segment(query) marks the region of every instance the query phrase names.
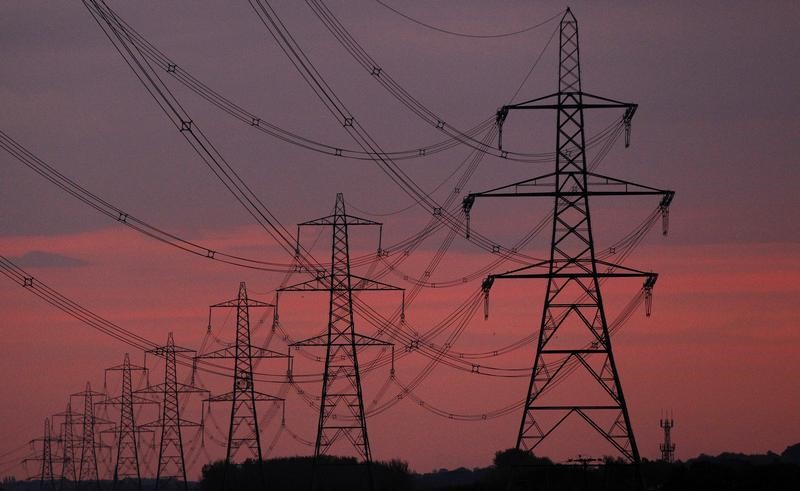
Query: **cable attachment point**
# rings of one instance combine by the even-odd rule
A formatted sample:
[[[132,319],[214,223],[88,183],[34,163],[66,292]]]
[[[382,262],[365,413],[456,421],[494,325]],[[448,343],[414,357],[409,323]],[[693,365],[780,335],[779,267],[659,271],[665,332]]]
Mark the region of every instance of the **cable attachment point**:
[[[651,317],[652,305],[652,291],[658,277],[658,274],[652,274],[646,278],[643,288],[644,292],[645,313],[647,317]]]
[[[462,204],[462,208],[465,215],[466,225],[466,239],[470,239],[470,212],[475,200],[475,196],[470,194],[466,196],[463,200]]]
[[[406,321],[405,311],[406,309],[405,294],[405,290],[403,288],[402,292],[401,309],[400,317],[400,321],[403,325]]]
[[[669,224],[669,207],[674,197],[674,192],[667,192],[662,199],[659,205],[659,209],[661,213],[662,223],[662,235],[666,236],[668,234]]]
[[[502,151],[502,136],[503,124],[508,115],[509,110],[507,106],[504,106],[497,110],[495,123],[498,128],[498,149]]]
[[[487,320],[489,316],[489,293],[492,286],[494,282],[495,278],[494,276],[487,276],[483,281],[481,287],[484,297],[484,319]]]
[[[632,118],[638,106],[632,105],[627,108],[623,116],[623,122],[625,130],[625,146],[627,149],[630,145],[631,125]]]

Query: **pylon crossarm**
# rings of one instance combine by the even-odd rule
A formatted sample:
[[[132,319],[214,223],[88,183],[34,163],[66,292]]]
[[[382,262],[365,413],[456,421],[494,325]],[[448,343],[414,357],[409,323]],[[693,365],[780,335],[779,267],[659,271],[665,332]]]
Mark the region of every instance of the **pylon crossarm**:
[[[507,113],[511,109],[518,109],[525,106],[532,104],[541,102],[549,99],[558,97],[559,93],[553,93],[548,95],[542,96],[522,102],[514,104],[505,105],[501,107],[498,113]]]
[[[381,340],[380,339],[364,335],[358,333],[353,333],[354,342],[355,346],[393,346],[393,343]]]
[[[626,109],[631,108],[635,110],[639,104],[625,102],[578,91],[570,91],[551,94],[520,103],[502,106],[499,112],[506,112],[510,110],[535,109],[578,109],[611,108],[622,108]],[[588,99],[595,102],[568,104],[559,103],[558,98],[562,96],[568,96],[573,99],[582,101]],[[555,97],[556,101],[550,104],[544,103],[550,99],[554,99]]]
[[[487,278],[500,279],[526,279],[559,278],[563,279],[578,278],[591,278],[595,276],[606,278],[630,278],[634,277],[657,278],[657,273],[647,272],[600,260],[595,260],[595,264],[607,267],[604,271],[591,272],[591,269],[585,270],[581,266],[591,265],[591,260],[580,260],[578,261],[554,261],[554,272],[544,271],[540,273],[530,272],[538,268],[549,268],[550,261],[545,261],[499,274],[491,275]],[[564,271],[569,265],[581,267],[581,271]],[[651,288],[655,280],[648,284]]]
[[[257,391],[253,391],[254,398],[253,399],[254,401],[269,402],[281,402],[286,399]],[[234,397],[237,395],[232,392],[222,394],[210,397],[204,400],[211,403],[216,402],[228,402],[232,401],[239,400]]]
[[[235,358],[236,349],[232,346],[223,348],[209,352],[194,357],[195,360],[200,359],[220,359]]]
[[[151,434],[155,432],[151,429],[137,424],[133,430],[130,430],[138,434],[146,433]],[[119,426],[114,426],[114,427],[101,430],[97,433],[101,434],[117,434],[121,431]],[[103,448],[109,448],[109,445],[102,445]],[[102,446],[98,444],[98,449]]]
[[[167,387],[165,383],[160,383],[151,386],[136,390],[135,393],[148,394],[163,394]],[[176,387],[177,387],[177,392],[182,393],[205,393],[210,392],[206,389],[196,387],[178,383]]]
[[[236,348],[232,346],[223,348],[199,355],[194,359],[231,359],[236,358]],[[251,357],[254,358],[285,358],[289,355],[264,348],[250,345]]]
[[[290,346],[295,347],[325,347],[329,344],[332,346],[343,345],[348,346],[352,345],[359,346],[392,346],[393,343],[356,333],[352,334],[353,342],[349,340],[350,335],[346,336],[347,340],[340,343],[333,342],[329,342],[329,338],[328,334],[325,334],[309,338],[292,343]]]
[[[656,195],[674,195],[674,191],[661,189],[649,186],[604,175],[592,172],[586,172],[587,179],[590,178],[595,178],[599,180],[595,181],[588,181],[588,185],[613,185],[624,186],[626,190],[630,189],[633,191],[641,191],[639,192],[650,191]]]
[[[383,223],[346,214],[344,215],[332,215],[300,223],[298,223],[298,226],[329,226],[339,222],[335,221],[344,219],[347,226],[361,226],[366,225],[379,226]]]
[[[350,274],[352,285],[350,289],[354,291],[404,291],[404,288],[388,284],[375,280],[366,278]]]
[[[95,426],[104,425],[110,425],[115,424],[114,422],[104,418],[98,417],[100,416],[95,416],[93,419],[93,423]],[[95,402],[94,405],[100,404],[100,402]]]
[[[659,274],[652,272],[648,272],[628,267],[602,260],[596,259],[595,263],[606,267],[606,273],[611,274],[610,271],[619,271],[619,274],[624,274],[628,277],[637,277],[654,278],[651,283],[650,286],[654,284]]]
[[[159,347],[148,350],[146,350],[145,353],[164,358],[170,351],[177,353],[197,352],[195,350],[176,346],[170,347],[164,346]]]
[[[246,302],[247,308],[266,308],[275,307],[275,305],[270,303],[255,300],[251,298],[247,298]],[[239,306],[238,299],[234,299],[212,305],[208,308],[236,308]]]
[[[101,405],[120,405],[127,401],[123,396],[117,396],[96,402],[96,404]],[[133,400],[133,404],[154,404],[158,405],[159,403],[155,401],[142,397],[135,395],[140,392],[138,389],[133,395],[132,402]]]
[[[264,348],[255,347],[251,345],[251,358],[262,358],[266,359],[273,358],[287,358],[290,356],[288,354],[282,353]]]
[[[327,346],[328,334],[324,334],[322,335],[316,336],[295,342],[290,344],[291,347],[304,347],[323,346]]]
[[[553,185],[555,183],[542,183],[532,184],[516,183],[512,185],[492,191],[470,195],[476,197],[572,197],[595,196],[665,196],[675,194],[671,191],[651,188],[621,181],[616,182],[590,182],[586,184],[590,187],[601,186],[621,186],[625,189],[604,189],[600,190],[592,189],[568,191],[543,191],[539,192],[531,191],[521,191],[520,189],[524,187]],[[503,191],[506,189],[513,189],[513,191]]]
[[[469,213],[475,198],[482,197],[575,197],[590,196],[643,196],[656,195],[665,197],[660,206],[667,207],[671,202],[674,191],[661,189],[586,171],[587,180],[586,189],[579,188],[568,191],[564,190],[548,191],[530,191],[529,188],[542,187],[556,188],[556,176],[562,176],[570,173],[550,173],[481,192],[469,194],[464,200],[463,206],[465,213]],[[582,172],[574,172],[573,175],[582,176]]]
[[[537,268],[548,267],[551,261],[541,261],[536,263],[507,271],[503,273],[498,274],[488,275],[486,279],[491,278],[495,279],[500,278],[514,278],[516,274],[527,271]],[[491,283],[487,286],[491,287]],[[485,280],[484,283],[488,283]]]
[[[329,291],[331,287],[331,278],[329,274],[323,274],[312,279],[288,286],[277,289],[278,292],[297,291]]]
[[[620,101],[586,92],[581,92],[581,95],[585,98],[601,101],[616,105],[615,107],[620,107],[633,108],[634,110],[638,108],[638,104]]]
[[[542,186],[553,187],[553,181],[549,180],[555,177],[556,173],[553,172],[545,174],[513,183],[477,193],[470,193],[466,198],[491,197],[503,196],[508,193],[497,195],[498,192],[521,187]],[[516,196],[518,194],[512,194]]]
[[[140,427],[145,428],[162,428],[163,423],[161,419],[156,420],[139,425]],[[203,425],[202,423],[198,423],[190,420],[186,420],[181,418],[180,421],[180,427],[202,427]]]
[[[557,278],[569,278],[592,277],[596,274],[592,272],[591,260],[579,260],[575,261],[561,260],[552,261],[554,273],[549,272],[551,261],[542,261],[502,273],[490,275],[484,280],[484,291],[488,291],[496,279]],[[598,264],[606,266],[606,271],[602,272],[598,271],[597,275],[604,277],[658,277],[656,273],[642,271],[601,260],[594,260]],[[580,268],[579,272],[564,271],[571,266]],[[540,273],[533,272],[537,269],[548,269]]]

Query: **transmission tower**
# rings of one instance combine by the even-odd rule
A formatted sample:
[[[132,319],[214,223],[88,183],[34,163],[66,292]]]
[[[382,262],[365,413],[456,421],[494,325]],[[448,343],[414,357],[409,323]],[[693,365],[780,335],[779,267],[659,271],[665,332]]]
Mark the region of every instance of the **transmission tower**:
[[[132,378],[132,371],[146,372],[146,367],[131,365],[129,355],[125,353],[123,363],[106,369],[106,373],[110,371],[118,371],[122,373],[122,386],[120,396],[106,399],[100,404],[119,406],[120,418],[118,426],[112,430],[116,434],[117,452],[113,478],[113,490],[117,489],[121,482],[128,479],[135,479],[134,486],[140,491],[142,490],[140,467],[139,452],[137,441],[137,434],[142,432],[142,428],[136,425],[134,414],[134,405],[153,404],[152,401],[134,394]]]
[[[43,436],[30,441],[32,446],[37,442],[41,442],[41,454],[37,457],[30,457],[23,460],[23,464],[32,461],[41,462],[40,471],[38,477],[40,491],[47,489],[52,491],[56,491],[54,471],[54,459],[52,453],[52,444],[53,438],[51,432],[50,418],[45,418],[44,425]]]
[[[660,420],[660,426],[663,430],[664,436],[664,442],[658,446],[661,453],[661,461],[668,463],[674,463],[675,449],[676,447],[671,438],[671,430],[674,426],[674,422],[671,416]]]
[[[83,397],[82,429],[80,443],[81,452],[80,459],[77,471],[77,481],[76,486],[78,490],[87,488],[81,485],[86,482],[94,482],[94,488],[98,491],[100,490],[100,483],[97,456],[97,449],[101,447],[95,437],[95,431],[98,421],[95,414],[94,401],[95,397],[105,397],[104,393],[96,392],[91,389],[91,385],[88,381],[84,391],[72,395],[72,397]]]
[[[77,491],[78,482],[77,471],[77,463],[75,457],[75,451],[74,422],[71,402],[68,402],[65,411],[54,416],[63,418],[63,422],[60,440],[62,451],[62,465],[59,490],[63,491],[70,481]]]
[[[274,305],[248,298],[245,282],[240,282],[237,298],[210,306],[209,329],[211,328],[211,308],[235,308],[237,312],[236,340],[233,346],[202,354],[196,357],[202,359],[234,359],[233,384],[231,392],[207,398],[208,402],[231,402],[230,424],[227,445],[223,483],[227,483],[228,470],[233,458],[240,449],[248,450],[253,458],[258,459],[262,490],[266,485],[263,469],[263,460],[256,406],[256,402],[267,401],[284,401],[281,398],[256,391],[254,386],[253,367],[253,359],[278,358],[286,358],[288,355],[251,345],[249,310],[253,308],[274,308]]]
[[[638,106],[582,92],[577,21],[568,8],[560,23],[559,89],[557,93],[516,104],[503,106],[498,112],[497,121],[501,128],[510,110],[553,110],[557,111],[556,132],[556,160],[554,172],[480,193],[469,194],[464,200],[464,211],[468,214],[477,197],[554,197],[550,256],[547,260],[504,273],[487,276],[483,286],[486,296],[496,278],[526,278],[547,279],[547,284],[534,363],[516,444],[518,449],[533,450],[571,416],[583,421],[617,450],[622,457],[635,465],[640,487],[639,455],[612,350],[610,335],[600,285],[607,278],[643,277],[647,312],[649,316],[651,290],[658,275],[596,259],[589,204],[589,196],[662,196],[660,207],[664,221],[674,193],[594,173],[587,169],[584,129],[584,111],[590,109],[623,109],[627,146],[631,119]],[[571,392],[555,386],[566,378],[576,382],[582,376],[589,385]]]
[[[352,292],[357,291],[403,291],[400,288],[351,274],[350,268],[348,226],[383,226],[380,223],[346,214],[343,195],[338,192],[333,215],[298,224],[298,250],[299,246],[299,226],[332,226],[331,271],[308,281],[282,288],[278,292],[293,291],[329,291],[329,319],[326,334],[293,343],[292,347],[326,347],[325,367],[320,400],[319,416],[314,455],[314,466],[318,465],[320,456],[328,455],[337,441],[343,437],[353,446],[367,467],[370,487],[374,488],[371,466],[372,459],[366,423],[357,353],[360,346],[392,346],[391,343],[355,333]]]
[[[201,427],[202,423],[193,422],[180,417],[179,395],[190,393],[207,393],[207,390],[177,382],[176,353],[194,353],[194,350],[179,347],[174,344],[173,334],[169,332],[166,345],[145,352],[165,359],[165,374],[163,383],[146,387],[137,391],[137,394],[162,394],[160,418],[154,422],[143,425],[143,427],[160,428],[159,458],[156,474],[155,490],[166,488],[176,488],[188,491],[183,441],[181,427]]]

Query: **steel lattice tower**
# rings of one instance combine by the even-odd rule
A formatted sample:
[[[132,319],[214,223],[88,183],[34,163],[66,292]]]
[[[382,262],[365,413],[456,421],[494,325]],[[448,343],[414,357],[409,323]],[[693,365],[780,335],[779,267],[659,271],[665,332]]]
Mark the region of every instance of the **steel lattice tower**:
[[[183,441],[181,427],[200,427],[201,423],[194,422],[181,418],[180,411],[179,395],[186,393],[207,393],[205,389],[179,383],[177,379],[177,367],[176,363],[177,353],[195,353],[190,349],[179,347],[174,344],[173,334],[169,332],[166,345],[145,352],[165,359],[165,374],[163,383],[141,389],[136,394],[162,394],[160,419],[142,426],[153,428],[158,427],[161,431],[159,447],[159,457],[156,475],[155,491],[165,487],[173,487],[188,491]]]
[[[62,447],[62,466],[60,480],[59,489],[63,491],[66,483],[71,481],[77,490],[78,480],[78,476],[74,448],[75,440],[73,428],[74,422],[71,402],[68,402],[65,411],[56,415],[64,418],[60,440]]]
[[[95,483],[95,488],[99,491],[100,487],[97,454],[97,450],[99,446],[95,436],[95,432],[97,421],[94,408],[94,398],[97,396],[106,397],[103,393],[92,391],[90,383],[88,381],[84,391],[71,395],[74,397],[82,397],[84,402],[83,406],[82,421],[81,444],[81,454],[78,467],[77,484],[77,489],[81,490],[83,482],[92,481]]]
[[[584,128],[584,111],[588,109],[623,108],[627,145],[630,121],[638,105],[592,95],[582,91],[577,22],[569,8],[560,23],[559,89],[557,93],[516,104],[504,106],[498,111],[498,124],[502,125],[510,110],[547,109],[556,111],[556,159],[554,172],[480,193],[469,194],[464,200],[464,210],[468,214],[477,197],[554,197],[550,259],[501,274],[491,275],[483,282],[486,295],[496,278],[530,278],[547,279],[547,284],[534,363],[516,445],[518,449],[533,450],[571,416],[576,416],[612,445],[622,457],[636,466],[638,476],[640,458],[614,358],[600,285],[605,278],[643,277],[648,314],[651,290],[658,275],[625,267],[596,258],[589,204],[589,196],[620,196],[653,195],[662,196],[660,207],[664,220],[674,193],[594,173],[587,168]],[[564,379],[576,380],[582,376],[598,391],[561,392],[559,397],[547,397],[551,402],[539,401],[542,395]]]
[[[256,403],[262,401],[283,401],[282,398],[255,391],[253,372],[253,358],[286,358],[287,355],[252,345],[250,331],[249,308],[274,308],[274,305],[248,298],[245,282],[241,282],[236,299],[213,305],[209,308],[235,308],[237,312],[237,320],[236,337],[234,346],[199,355],[199,359],[234,359],[233,386],[231,392],[207,398],[209,402],[231,402],[229,431],[226,454],[224,484],[227,474],[227,470],[237,452],[243,448],[249,451],[252,456],[258,459],[262,488],[267,487],[263,472],[263,459],[256,407]],[[209,311],[209,330],[211,316]]]
[[[371,467],[372,457],[367,430],[357,353],[359,346],[391,346],[391,343],[355,333],[352,291],[402,291],[401,288],[353,275],[350,270],[348,226],[383,226],[380,223],[346,214],[343,194],[338,192],[333,215],[298,224],[298,244],[300,226],[332,226],[331,271],[311,280],[283,288],[278,291],[329,291],[329,319],[326,334],[293,343],[292,347],[326,347],[325,367],[320,400],[319,416],[314,455],[314,463],[316,467],[320,456],[328,455],[336,442],[343,437],[354,447],[367,467],[369,475],[369,484],[373,488]]]
[[[122,387],[120,396],[107,399],[101,404],[120,406],[120,418],[118,426],[113,430],[116,435],[117,451],[117,456],[114,469],[113,484],[112,490],[116,490],[120,481],[127,479],[135,479],[135,485],[138,490],[142,490],[139,455],[137,440],[137,434],[141,432],[141,428],[136,425],[134,414],[134,406],[141,404],[152,404],[152,401],[139,397],[133,393],[132,371],[147,371],[145,367],[131,365],[129,355],[125,353],[123,364],[105,369],[107,371],[122,371]]]
[[[44,423],[43,436],[30,441],[32,445],[36,442],[41,442],[42,446],[42,450],[39,457],[24,458],[23,463],[30,461],[34,461],[41,462],[39,477],[39,490],[42,491],[46,487],[53,491],[56,490],[55,478],[53,465],[54,461],[52,453],[52,439],[50,419],[45,417]]]
[[[674,463],[675,449],[676,447],[671,438],[671,430],[674,426],[674,420],[670,417],[660,419],[660,426],[663,430],[664,436],[664,442],[658,446],[661,454],[661,461],[668,463]]]

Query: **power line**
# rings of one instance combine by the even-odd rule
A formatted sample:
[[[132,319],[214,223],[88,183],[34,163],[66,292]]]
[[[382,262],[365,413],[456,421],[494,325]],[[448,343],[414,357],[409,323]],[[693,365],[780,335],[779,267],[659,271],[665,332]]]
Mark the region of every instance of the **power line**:
[[[530,26],[512,31],[492,34],[480,34],[460,32],[438,27],[422,21],[410,16],[380,0],[374,0],[380,5],[409,21],[426,28],[432,30],[445,34],[461,37],[477,39],[488,39],[508,37],[528,32],[536,29],[545,25],[559,17],[563,14],[563,9],[551,17],[543,21]]]

